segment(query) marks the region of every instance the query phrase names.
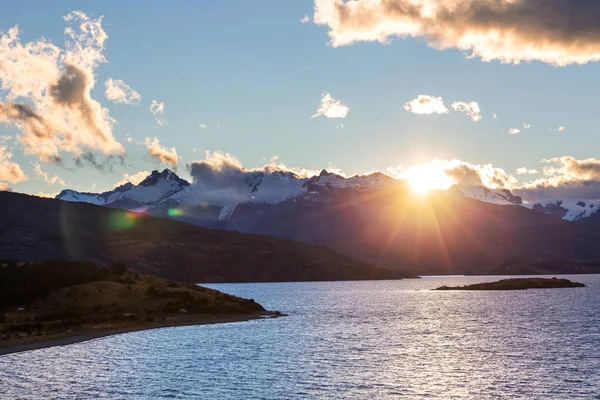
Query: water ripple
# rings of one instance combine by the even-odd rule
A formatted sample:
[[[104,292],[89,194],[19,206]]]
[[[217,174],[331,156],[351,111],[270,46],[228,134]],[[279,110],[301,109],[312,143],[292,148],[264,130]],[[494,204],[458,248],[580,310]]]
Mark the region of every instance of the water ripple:
[[[375,282],[289,283],[212,285],[216,288],[237,295],[254,298],[268,308],[291,314],[285,318],[206,326],[193,326],[134,332],[61,347],[43,349],[0,357],[0,398],[5,399],[191,399],[441,399],[578,399],[600,398],[600,275],[569,277],[587,284],[587,288],[506,292],[434,292],[426,290],[443,284],[452,285],[495,279],[491,278],[435,278],[416,280]]]

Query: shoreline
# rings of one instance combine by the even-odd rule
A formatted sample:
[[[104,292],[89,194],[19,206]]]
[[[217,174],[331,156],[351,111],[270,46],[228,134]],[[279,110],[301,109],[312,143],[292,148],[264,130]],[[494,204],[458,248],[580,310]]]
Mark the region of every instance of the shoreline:
[[[127,327],[94,332],[74,334],[73,336],[69,336],[53,339],[35,341],[27,343],[10,345],[4,347],[0,347],[0,357],[11,354],[28,351],[73,344],[97,339],[110,336],[139,331],[173,327],[219,324],[224,323],[244,322],[254,320],[276,318],[287,315],[280,313],[267,311],[261,313],[233,316],[225,316],[206,319],[190,320],[176,322]]]

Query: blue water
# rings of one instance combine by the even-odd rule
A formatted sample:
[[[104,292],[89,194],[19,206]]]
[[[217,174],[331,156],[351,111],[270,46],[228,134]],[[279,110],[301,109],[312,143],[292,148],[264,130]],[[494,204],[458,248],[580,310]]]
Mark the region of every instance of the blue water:
[[[457,285],[494,280],[498,277],[442,277],[395,281],[242,284],[208,285],[236,295],[253,298],[268,308],[291,314],[284,318],[206,326],[167,328],[129,333],[66,346],[32,351],[0,357],[0,399],[82,399],[95,398],[118,399],[192,398],[207,399],[445,399],[550,399],[600,399],[600,275],[567,277],[587,284],[585,288],[493,292],[439,292],[428,290],[444,284]]]

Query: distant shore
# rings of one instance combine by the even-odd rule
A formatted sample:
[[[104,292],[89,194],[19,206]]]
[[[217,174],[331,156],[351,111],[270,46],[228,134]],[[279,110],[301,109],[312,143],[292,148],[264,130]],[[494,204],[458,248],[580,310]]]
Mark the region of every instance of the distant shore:
[[[267,311],[258,313],[242,315],[226,316],[219,316],[211,318],[203,318],[193,319],[189,317],[179,318],[171,321],[167,320],[160,323],[149,323],[144,325],[140,325],[114,329],[91,331],[85,333],[79,332],[74,332],[71,336],[67,335],[60,337],[45,338],[41,337],[37,340],[30,342],[9,344],[5,346],[0,343],[0,357],[6,355],[21,352],[65,345],[88,341],[104,337],[138,331],[174,327],[242,322],[259,319],[276,318],[286,315],[280,313]]]

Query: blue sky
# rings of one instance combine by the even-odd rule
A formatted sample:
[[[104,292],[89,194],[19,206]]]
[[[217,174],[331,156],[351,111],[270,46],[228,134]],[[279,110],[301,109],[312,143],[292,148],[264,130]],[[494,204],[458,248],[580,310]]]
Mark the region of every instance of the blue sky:
[[[329,46],[328,26],[299,22],[306,13],[312,18],[313,1],[149,2],[9,2],[0,15],[0,31],[19,25],[22,44],[44,37],[59,47],[64,46],[64,15],[79,9],[92,18],[103,16],[102,26],[108,35],[104,53],[108,63],[100,63],[94,70],[96,85],[90,96],[107,108],[117,123],[111,131],[119,143],[131,136],[133,142],[124,144],[127,154],[125,165],[114,163],[111,171],[100,172],[89,166],[74,167],[70,161],[62,166],[40,162],[34,155],[25,155],[19,141],[6,140],[7,148],[30,179],[10,185],[14,191],[55,193],[63,188],[58,183],[50,185],[34,172],[31,162],[39,162],[45,172],[62,177],[67,187],[82,190],[107,190],[126,174],[166,167],[149,156],[143,142],[146,137],[157,137],[162,145],[176,148],[180,159],[178,173],[189,178],[184,164],[203,158],[205,150],[229,152],[246,167],[260,167],[275,155],[288,166],[319,169],[333,165],[349,174],[386,169],[392,166],[408,167],[437,159],[458,159],[474,164],[491,164],[512,174],[522,166],[541,170],[540,160],[568,156],[579,160],[596,157],[595,137],[600,115],[596,110],[598,63],[557,67],[536,60],[515,65],[469,57],[457,48],[438,50],[428,46],[424,38],[392,38],[389,44],[369,41],[338,47]],[[407,112],[402,106],[419,95],[441,96],[449,109],[453,101],[477,102],[481,109],[482,121],[474,122],[464,114],[450,110],[449,114],[418,115]],[[103,82],[109,78],[122,80],[142,95],[140,105],[115,104],[105,99]],[[311,118],[326,91],[351,109],[345,119]],[[149,109],[152,99],[164,103],[166,126],[158,127]],[[12,124],[0,124],[0,135],[16,136],[20,130]],[[517,127],[522,132],[509,136],[508,129]],[[531,124],[531,129],[523,129],[523,123]]]

